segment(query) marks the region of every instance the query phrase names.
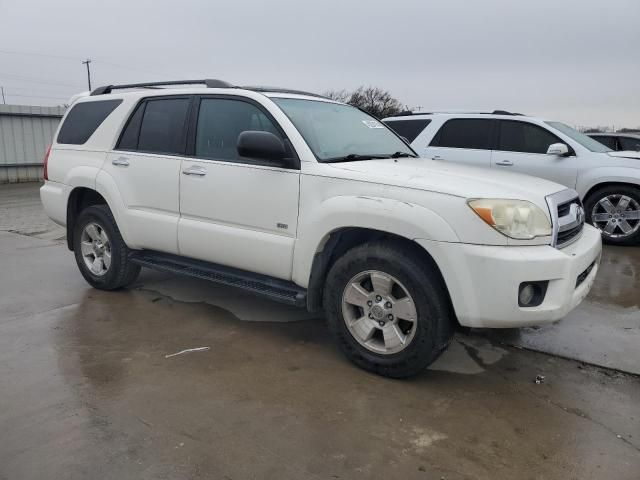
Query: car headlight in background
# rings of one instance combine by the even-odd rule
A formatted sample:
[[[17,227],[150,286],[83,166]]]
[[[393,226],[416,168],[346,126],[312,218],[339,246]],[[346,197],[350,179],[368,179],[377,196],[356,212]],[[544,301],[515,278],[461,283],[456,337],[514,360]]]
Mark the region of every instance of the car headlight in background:
[[[531,202],[522,200],[494,199],[474,199],[468,201],[468,204],[482,220],[504,235],[513,239],[528,240],[538,237],[552,235],[551,223],[543,210]]]

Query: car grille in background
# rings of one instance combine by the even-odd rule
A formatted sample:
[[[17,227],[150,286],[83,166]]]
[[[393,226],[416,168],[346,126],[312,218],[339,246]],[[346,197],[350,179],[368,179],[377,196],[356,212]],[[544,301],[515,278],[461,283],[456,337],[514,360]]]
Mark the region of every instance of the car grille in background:
[[[556,240],[556,247],[561,248],[575,241],[582,231],[584,226],[584,210],[578,197],[558,205],[557,209],[558,221],[558,230]]]

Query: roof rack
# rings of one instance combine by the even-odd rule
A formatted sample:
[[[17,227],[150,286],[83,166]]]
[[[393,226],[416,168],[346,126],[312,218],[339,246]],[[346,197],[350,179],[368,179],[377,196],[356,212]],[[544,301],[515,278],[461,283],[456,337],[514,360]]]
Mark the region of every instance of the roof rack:
[[[203,85],[208,88],[240,88],[256,92],[263,93],[267,92],[296,94],[305,95],[326,99],[327,97],[318,94],[297,90],[287,89],[275,87],[253,86],[236,86],[224,81],[216,79],[204,79],[200,80],[184,80],[172,81],[150,82],[130,84],[112,85],[102,86],[95,89],[91,92],[91,96],[109,94],[114,90],[141,88],[148,89],[161,89],[161,87],[184,85]]]
[[[117,89],[146,88],[152,88],[177,85],[186,85],[203,84],[208,88],[233,88],[234,86],[224,81],[215,79],[204,79],[202,80],[186,80],[172,81],[150,82],[131,84],[113,85],[109,85],[96,88],[92,91],[91,95],[99,95],[108,94]]]
[[[446,114],[470,114],[493,115],[504,115],[519,116],[523,116],[524,114],[505,111],[506,110],[495,110],[491,112],[469,111],[442,111],[424,112],[402,111],[392,116],[397,117],[417,115],[423,115]]]

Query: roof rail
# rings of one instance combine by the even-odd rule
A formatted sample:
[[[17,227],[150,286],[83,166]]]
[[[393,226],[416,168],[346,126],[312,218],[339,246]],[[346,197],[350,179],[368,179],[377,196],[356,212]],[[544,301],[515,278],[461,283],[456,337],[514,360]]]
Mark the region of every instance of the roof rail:
[[[525,114],[511,112],[504,110],[495,110],[491,112],[471,111],[434,111],[430,112],[424,111],[415,112],[411,111],[403,111],[391,116],[396,117],[419,115],[449,114],[469,114],[492,115],[503,115],[522,116]]]
[[[95,89],[91,92],[92,96],[97,95],[110,94],[113,90],[120,89],[143,88],[154,88],[166,86],[181,85],[191,85],[202,84],[209,88],[234,88],[233,85],[221,80],[213,79],[203,79],[201,80],[187,80],[173,81],[151,82],[131,84],[113,85],[102,86]]]
[[[264,93],[268,92],[275,93],[279,93],[294,94],[303,95],[326,99],[330,99],[330,98],[319,94],[298,90],[289,89],[276,87],[258,86],[241,86],[240,88],[260,93]]]

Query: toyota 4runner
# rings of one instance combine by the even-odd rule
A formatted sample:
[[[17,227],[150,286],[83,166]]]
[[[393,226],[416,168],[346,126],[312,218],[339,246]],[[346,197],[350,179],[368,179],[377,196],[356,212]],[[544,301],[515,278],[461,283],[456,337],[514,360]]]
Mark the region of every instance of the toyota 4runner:
[[[389,377],[408,377],[424,369],[447,347],[456,323],[470,327],[517,327],[560,320],[588,294],[598,270],[602,242],[598,230],[584,223],[583,209],[577,193],[558,184],[527,176],[420,159],[409,145],[379,121],[356,108],[312,94],[271,88],[236,87],[217,80],[107,86],[76,97],[63,120],[45,160],[45,181],[40,193],[47,215],[67,229],[67,241],[82,275],[95,289],[114,290],[132,283],[143,266],[183,274],[235,286],[313,311],[324,310],[330,328],[343,352],[358,366]]]

